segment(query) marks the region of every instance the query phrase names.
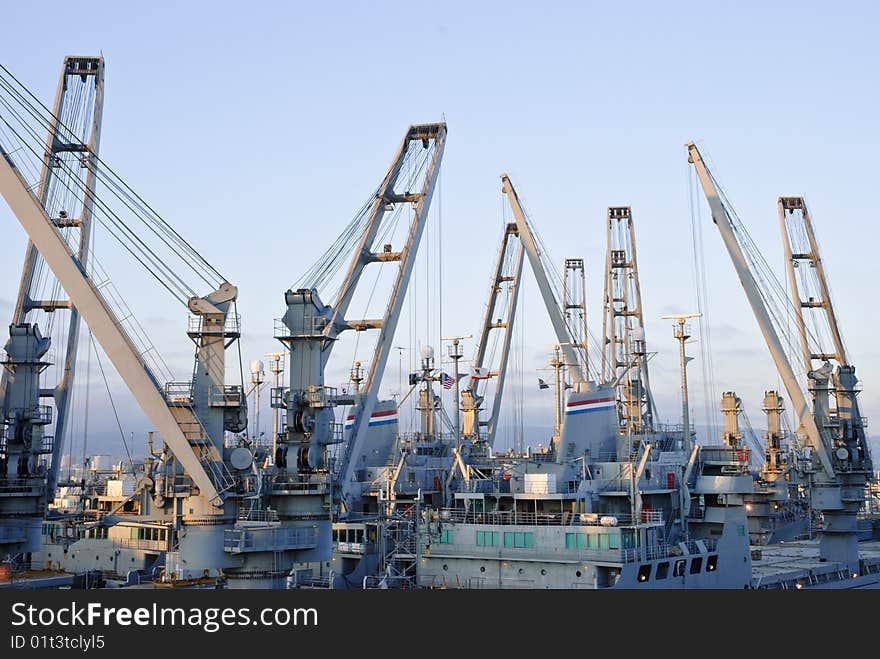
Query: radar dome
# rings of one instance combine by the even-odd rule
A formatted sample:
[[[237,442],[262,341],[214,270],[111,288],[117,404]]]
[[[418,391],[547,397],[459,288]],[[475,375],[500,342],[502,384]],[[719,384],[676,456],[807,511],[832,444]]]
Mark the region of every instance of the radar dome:
[[[424,345],[421,350],[421,355],[423,359],[434,359],[434,348],[429,345]]]
[[[253,360],[250,365],[250,369],[252,374],[263,373],[264,371],[264,363],[260,360]]]

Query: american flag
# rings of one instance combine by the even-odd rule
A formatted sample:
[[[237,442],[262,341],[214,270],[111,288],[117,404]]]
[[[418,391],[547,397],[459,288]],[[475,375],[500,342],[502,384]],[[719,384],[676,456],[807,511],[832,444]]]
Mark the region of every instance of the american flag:
[[[455,382],[453,377],[442,371],[441,378],[441,382],[444,389],[451,389]]]

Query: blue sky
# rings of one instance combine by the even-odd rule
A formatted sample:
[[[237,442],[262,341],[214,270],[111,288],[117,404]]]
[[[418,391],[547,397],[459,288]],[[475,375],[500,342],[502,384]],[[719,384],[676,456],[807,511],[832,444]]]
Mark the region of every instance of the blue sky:
[[[689,226],[687,140],[697,140],[768,261],[783,271],[775,201],[778,195],[806,195],[814,218],[846,342],[864,386],[863,413],[880,413],[879,352],[876,343],[875,179],[878,164],[876,7],[873,3],[752,2],[604,3],[222,3],[89,3],[88,15],[64,2],[4,7],[3,63],[48,104],[64,55],[103,52],[107,65],[102,156],[240,289],[245,362],[279,346],[271,339],[272,319],[283,314],[283,292],[334,239],[380,179],[407,124],[446,118],[450,131],[433,221],[442,220],[442,232],[429,231],[434,258],[443,253],[443,333],[476,334],[502,221],[499,173],[509,172],[555,260],[578,255],[586,259],[592,328],[598,334],[606,207],[631,204],[637,227],[648,340],[655,351],[652,380],[663,419],[677,418],[677,358],[670,325],[658,316],[695,308]],[[756,428],[764,427],[759,408],[762,391],[779,383],[717,234],[703,210],[715,367],[719,388],[740,392]],[[186,372],[189,351],[183,308],[154,303],[136,276],[120,265],[114,279],[166,355]],[[526,287],[523,360],[529,415],[535,425],[548,424],[551,402],[530,389],[553,340],[532,285]],[[5,222],[0,321],[7,323],[18,282],[26,236],[4,206],[0,218]],[[141,438],[148,425],[119,392],[125,430]],[[692,372],[697,412],[702,408],[698,362]],[[332,373],[341,380],[349,365],[342,362]],[[438,336],[436,325],[421,333]]]

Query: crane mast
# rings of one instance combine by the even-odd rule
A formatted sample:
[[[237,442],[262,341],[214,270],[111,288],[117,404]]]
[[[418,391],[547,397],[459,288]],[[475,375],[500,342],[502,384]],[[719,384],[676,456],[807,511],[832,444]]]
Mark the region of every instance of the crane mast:
[[[589,337],[587,319],[586,290],[586,274],[583,258],[566,258],[564,262],[563,291],[563,315],[571,337],[571,344],[578,358],[578,364],[583,373],[589,373],[588,347]]]
[[[706,166],[696,145],[692,142],[687,145],[688,154],[711,210],[712,218],[718,229],[800,423],[800,429],[812,451],[819,459],[819,470],[814,473],[811,492],[813,506],[823,514],[824,524],[820,541],[820,554],[823,559],[841,563],[858,573],[859,563],[856,529],[856,518],[859,507],[864,498],[864,486],[870,475],[866,445],[859,451],[857,430],[861,423],[855,424],[850,417],[843,425],[847,440],[833,437],[829,431],[829,417],[825,408],[810,408],[780,338],[781,328],[776,327],[764,296],[768,293],[759,286],[743,248],[741,232],[737,230],[721,196],[717,184]],[[838,370],[844,387],[853,392],[854,369],[843,367]],[[853,413],[854,392],[844,403],[847,417]]]
[[[603,320],[602,374],[605,381],[616,383],[621,431],[635,435],[653,432],[654,403],[649,382],[643,314],[636,249],[635,230],[630,207],[608,207],[606,229],[607,248],[606,253]]]
[[[484,440],[487,447],[493,447],[506,377],[506,372],[518,299],[525,252],[516,223],[508,223],[503,233],[490,289],[471,374],[465,387],[461,393],[463,417],[462,438],[474,443]],[[488,367],[487,352],[491,337],[498,330],[503,332],[498,368],[495,372]],[[491,378],[497,377],[489,419],[482,421],[479,416],[485,396],[482,383]],[[501,294],[507,290],[506,304]],[[485,427],[485,436],[480,430]]]

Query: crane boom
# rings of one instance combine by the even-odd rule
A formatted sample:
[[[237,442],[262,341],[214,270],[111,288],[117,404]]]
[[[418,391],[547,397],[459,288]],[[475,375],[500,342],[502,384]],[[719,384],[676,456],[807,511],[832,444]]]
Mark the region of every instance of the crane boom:
[[[204,497],[216,505],[223,502],[221,496],[183,432],[167,404],[159,385],[152,376],[131,340],[121,327],[119,320],[86,273],[85,265],[74,254],[6,152],[0,148],[0,192],[35,246],[69,296],[133,395]]]
[[[821,433],[787,356],[781,340],[774,326],[758,285],[737,239],[729,214],[722,202],[714,181],[695,144],[691,141],[687,146],[690,161],[694,166],[697,176],[710,207],[713,220],[719,231],[777,369],[792,403],[792,407],[807,437],[809,444],[818,457],[827,479],[834,480],[834,472],[826,440]]]
[[[542,297],[562,351],[573,382],[576,387],[587,382],[587,377],[582,368],[575,351],[574,342],[546,273],[537,244],[515,189],[507,174],[501,174],[502,190],[507,195],[517,226],[520,238],[528,257]]]

